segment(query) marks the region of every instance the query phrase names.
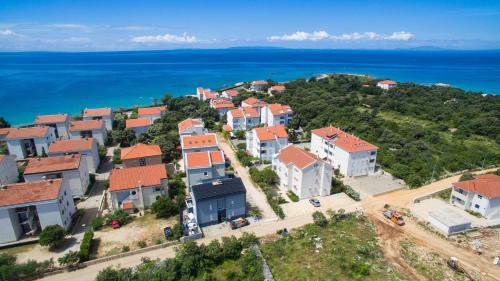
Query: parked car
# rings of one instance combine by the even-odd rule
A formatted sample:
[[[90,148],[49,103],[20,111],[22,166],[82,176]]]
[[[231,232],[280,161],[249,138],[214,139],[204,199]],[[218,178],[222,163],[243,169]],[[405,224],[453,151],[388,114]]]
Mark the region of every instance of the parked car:
[[[320,201],[319,200],[315,198],[311,198],[310,200],[309,198],[309,202],[315,207],[320,207],[321,205]]]
[[[236,219],[231,221],[230,223],[231,229],[236,229],[249,225],[249,221],[242,217]]]
[[[121,227],[121,225],[119,221],[117,220],[112,220],[111,225],[113,229],[116,229]]]

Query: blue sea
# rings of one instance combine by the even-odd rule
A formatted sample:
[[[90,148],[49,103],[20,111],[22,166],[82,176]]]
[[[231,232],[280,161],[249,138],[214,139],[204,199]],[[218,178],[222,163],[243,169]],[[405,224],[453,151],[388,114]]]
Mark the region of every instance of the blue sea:
[[[468,51],[346,50],[254,49],[236,49],[118,52],[68,53],[0,53],[0,115],[15,125],[31,123],[37,114],[65,113],[76,114],[83,108],[104,107],[125,107],[151,104],[154,98],[161,98],[166,92],[176,96],[194,93],[196,87],[201,86],[216,89],[242,81],[269,79],[283,81],[325,73],[343,73],[366,74],[381,78],[389,78],[399,81],[413,81],[424,84],[445,83],[467,90],[500,95],[500,51]]]

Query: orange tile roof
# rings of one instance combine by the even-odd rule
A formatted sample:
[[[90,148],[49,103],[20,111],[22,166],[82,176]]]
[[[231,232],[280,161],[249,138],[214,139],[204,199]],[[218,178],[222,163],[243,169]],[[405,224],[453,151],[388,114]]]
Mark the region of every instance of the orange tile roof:
[[[271,89],[275,91],[283,91],[285,90],[285,86],[283,85],[274,85],[276,86],[272,86]]]
[[[214,99],[218,97],[218,94],[215,92],[207,91],[209,92],[205,91],[204,94],[206,99]]]
[[[127,119],[126,122],[126,128],[133,128],[138,127],[151,126],[152,122],[151,123],[151,119],[147,118],[139,118],[137,119]]]
[[[289,105],[274,104],[270,104],[268,107],[272,114],[273,115],[278,115],[291,113],[293,112]]]
[[[186,154],[186,160],[187,168],[190,169],[199,168],[210,167],[214,164],[224,164],[225,162],[224,156],[222,151],[205,151],[203,152],[192,152]]]
[[[112,113],[112,109],[110,108],[99,108],[95,109],[85,109],[84,112],[83,116],[86,117],[95,117],[111,115]]]
[[[78,169],[80,165],[81,155],[79,154],[73,154],[71,155],[57,156],[41,158],[31,159],[29,161],[24,172],[25,175],[30,174],[34,174],[52,172],[69,170]]]
[[[397,82],[390,80],[381,80],[383,81],[379,81],[378,83],[392,85],[397,85]]]
[[[7,185],[0,189],[0,206],[5,206],[21,204],[51,200],[56,200],[59,194],[62,182],[62,179],[55,179],[51,180],[48,180],[31,182],[27,182]]]
[[[215,134],[206,134],[208,135],[187,136],[182,136],[181,141],[182,149],[201,147],[205,147],[218,146],[218,143]]]
[[[323,162],[319,157],[303,149],[297,147],[290,144],[286,147],[281,150],[277,156],[280,161],[287,165],[292,164],[296,166],[301,169],[302,169],[317,161]]]
[[[252,84],[253,85],[267,85],[268,83],[267,81],[261,80],[255,80],[257,81],[253,81]]]
[[[157,115],[161,114],[161,112],[166,110],[166,106],[155,106],[157,107],[152,107],[138,108],[138,114],[139,116],[148,115]]]
[[[223,125],[223,130],[227,132],[232,132],[233,130],[231,126],[227,124]]]
[[[239,95],[239,92],[237,90],[231,89],[230,90],[226,90],[225,93],[229,96],[233,97]]]
[[[476,179],[459,182],[453,183],[452,185],[461,189],[471,192],[477,193],[487,197],[491,199],[495,198],[500,197],[500,177],[493,174],[486,174],[484,175],[480,175],[475,178]]]
[[[258,139],[261,141],[275,140],[277,138],[288,138],[288,134],[286,131],[285,127],[282,125],[277,125],[275,126],[254,128],[253,131],[254,130],[256,134]]]
[[[8,134],[7,134],[6,138],[10,139],[23,138],[27,138],[44,137],[48,134],[49,130],[49,127],[45,126],[41,127],[37,127],[19,128],[12,128],[10,129]]]
[[[248,118],[259,118],[260,116],[260,115],[254,108],[250,107],[244,107],[235,109],[229,111],[233,117],[234,118],[243,118],[244,116]]]
[[[12,129],[13,131],[13,128],[0,128],[0,135],[6,136]]]
[[[38,115],[35,119],[34,125],[35,124],[46,124],[59,123],[63,123],[67,121],[69,117],[67,114],[53,114],[51,115]]]
[[[134,167],[118,169],[113,169],[110,175],[109,179],[110,185],[108,190],[109,192],[125,190],[138,188],[141,184],[144,187],[157,186],[161,184],[161,180],[167,178],[167,172],[164,164],[157,164],[159,165],[154,165]]]
[[[244,103],[253,107],[262,107],[267,105],[267,103],[256,98],[252,97],[246,99],[241,103]]]
[[[48,152],[51,153],[67,152],[78,151],[87,151],[92,149],[94,143],[94,139],[92,138],[79,138],[77,139],[58,140],[52,143],[49,146]]]
[[[5,155],[1,154],[0,155],[0,162],[4,160],[3,159],[5,158]]]
[[[317,135],[344,150],[348,152],[356,152],[373,150],[378,149],[378,147],[363,140],[334,127],[326,127],[313,130],[312,129],[312,133]]]
[[[80,121],[73,121],[70,126],[69,130],[72,131],[83,131],[88,130],[99,129],[103,128],[103,124],[104,124],[102,120],[84,120]]]
[[[186,130],[195,126],[203,126],[203,121],[200,119],[196,119],[188,118],[178,123],[178,128],[179,132],[182,132]]]
[[[151,145],[140,143],[139,143],[135,145],[127,148],[123,148],[121,151],[121,159],[124,160],[139,158],[145,157],[160,156],[161,156],[161,150],[159,145]]]
[[[215,109],[222,108],[230,108],[234,107],[234,104],[230,101],[224,98],[220,98],[218,99],[212,99],[211,102],[213,106]]]

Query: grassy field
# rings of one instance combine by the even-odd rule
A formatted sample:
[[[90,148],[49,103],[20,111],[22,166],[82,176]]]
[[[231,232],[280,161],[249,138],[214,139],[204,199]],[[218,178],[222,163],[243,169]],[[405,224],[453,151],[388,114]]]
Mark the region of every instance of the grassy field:
[[[401,280],[405,279],[386,264],[382,253],[377,244],[377,239],[374,227],[367,218],[351,215],[344,219],[336,221],[330,221],[327,226],[321,227],[311,224],[304,227],[282,238],[265,243],[260,247],[267,261],[276,280]],[[322,247],[318,248],[319,243]]]

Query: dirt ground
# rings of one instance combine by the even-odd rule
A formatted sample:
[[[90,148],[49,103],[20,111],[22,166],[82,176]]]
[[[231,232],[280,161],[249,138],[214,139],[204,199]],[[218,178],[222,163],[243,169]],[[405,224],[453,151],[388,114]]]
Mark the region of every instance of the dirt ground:
[[[118,229],[112,229],[111,227],[107,227],[101,230],[95,232],[94,237],[97,248],[97,252],[96,256],[99,257],[120,253],[125,245],[127,246],[132,250],[140,248],[137,243],[140,241],[145,241],[147,245],[153,245],[158,243],[158,241],[165,241],[163,230],[167,225],[174,225],[177,221],[177,217],[171,217],[167,219],[158,219],[152,214],[146,214],[141,217],[135,217],[131,223],[125,225]]]

